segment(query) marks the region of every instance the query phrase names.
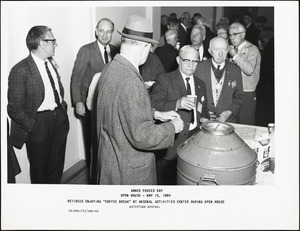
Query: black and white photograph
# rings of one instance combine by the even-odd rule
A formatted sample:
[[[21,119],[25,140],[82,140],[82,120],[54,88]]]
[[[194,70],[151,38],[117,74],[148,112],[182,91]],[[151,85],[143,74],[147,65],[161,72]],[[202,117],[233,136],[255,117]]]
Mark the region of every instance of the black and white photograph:
[[[294,1],[251,1],[247,2],[205,1],[1,1],[1,129],[1,219],[2,230],[142,230],[191,230],[229,230],[270,229],[299,230],[299,3]]]

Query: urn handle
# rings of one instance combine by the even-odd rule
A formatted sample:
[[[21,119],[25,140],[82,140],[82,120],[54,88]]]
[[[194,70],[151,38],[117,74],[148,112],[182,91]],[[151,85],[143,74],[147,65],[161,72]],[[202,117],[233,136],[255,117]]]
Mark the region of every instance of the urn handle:
[[[197,183],[197,185],[219,185],[216,180],[215,177],[215,175],[205,175],[201,177]]]

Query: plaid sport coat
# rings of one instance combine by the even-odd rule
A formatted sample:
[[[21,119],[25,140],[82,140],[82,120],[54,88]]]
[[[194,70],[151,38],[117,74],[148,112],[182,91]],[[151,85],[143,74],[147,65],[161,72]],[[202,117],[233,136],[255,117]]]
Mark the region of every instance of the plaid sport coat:
[[[11,140],[13,145],[17,148],[21,149],[26,141],[27,136],[31,130],[34,124],[35,120],[36,113],[39,107],[42,103],[44,98],[45,91],[43,81],[38,69],[31,55],[28,56],[28,57],[22,60],[13,67],[10,72],[8,82],[8,104],[7,108],[8,114],[11,119]],[[64,90],[59,76],[57,70],[54,65],[52,65],[57,74],[60,91],[62,98],[64,97]],[[66,103],[63,99],[62,105],[66,107]]]

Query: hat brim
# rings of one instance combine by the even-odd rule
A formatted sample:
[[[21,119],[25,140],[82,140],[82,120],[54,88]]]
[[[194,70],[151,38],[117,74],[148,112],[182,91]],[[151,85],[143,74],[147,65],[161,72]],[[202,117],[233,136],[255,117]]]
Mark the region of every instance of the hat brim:
[[[160,43],[156,40],[144,37],[133,35],[127,34],[122,32],[118,30],[117,30],[119,34],[123,36],[124,37],[140,41],[152,43],[156,44]]]

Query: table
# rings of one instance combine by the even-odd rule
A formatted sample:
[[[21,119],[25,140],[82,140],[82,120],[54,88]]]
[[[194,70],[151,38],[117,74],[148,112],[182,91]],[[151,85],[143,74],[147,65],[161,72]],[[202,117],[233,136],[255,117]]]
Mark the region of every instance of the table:
[[[251,149],[255,149],[258,144],[257,140],[262,140],[268,137],[268,128],[266,127],[255,126],[239,124],[232,123],[228,123],[230,124],[235,128],[234,132],[244,140],[244,141]],[[275,158],[274,142],[271,142],[267,145],[269,145],[271,150],[274,150],[271,154],[270,161],[270,166],[269,171],[263,171],[258,167],[256,175],[256,180],[255,185],[274,185],[275,183]],[[258,153],[258,160],[260,156],[260,154],[262,153]]]

